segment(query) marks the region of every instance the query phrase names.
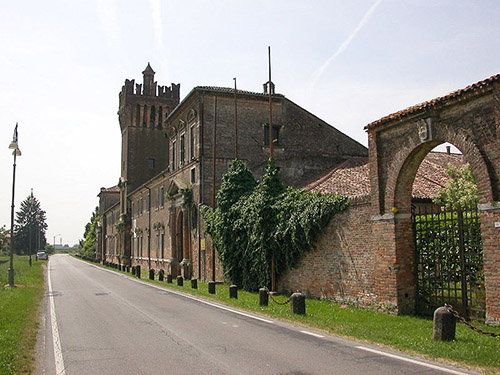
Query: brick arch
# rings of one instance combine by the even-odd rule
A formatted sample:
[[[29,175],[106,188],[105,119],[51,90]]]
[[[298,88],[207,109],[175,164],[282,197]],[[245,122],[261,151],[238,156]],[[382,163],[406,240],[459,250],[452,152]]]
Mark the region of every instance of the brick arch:
[[[378,260],[374,267],[374,281],[379,302],[392,308],[396,313],[413,313],[415,304],[415,278],[413,252],[414,245],[410,211],[412,187],[418,168],[428,152],[441,143],[448,142],[457,147],[470,165],[476,180],[479,194],[486,297],[486,321],[500,326],[500,270],[497,266],[500,262],[500,168],[500,74],[460,90],[390,115],[367,125],[370,167],[373,250]]]
[[[401,148],[395,155],[394,159],[388,168],[389,172],[386,195],[386,200],[387,204],[386,211],[396,207],[399,212],[409,212],[411,205],[411,198],[413,182],[415,178],[418,168],[428,153],[434,148],[440,144],[447,142],[452,144],[461,151],[464,156],[465,161],[469,163],[477,183],[479,194],[479,199],[481,203],[487,203],[493,201],[493,187],[489,171],[485,160],[481,152],[474,139],[463,129],[455,129],[453,125],[438,123],[433,126],[434,139],[426,142],[416,141],[414,140],[405,147]]]

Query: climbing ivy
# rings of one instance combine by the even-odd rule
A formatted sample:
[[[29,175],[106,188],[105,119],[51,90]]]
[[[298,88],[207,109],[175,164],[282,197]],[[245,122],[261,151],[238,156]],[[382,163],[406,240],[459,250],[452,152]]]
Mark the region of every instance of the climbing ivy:
[[[203,205],[202,213],[206,223],[206,232],[212,237],[213,243],[218,252],[227,280],[248,290],[252,291],[264,286],[269,286],[271,278],[270,268],[271,260],[275,259],[277,276],[294,266],[303,254],[312,248],[318,236],[334,215],[345,210],[348,204],[347,198],[331,194],[321,194],[283,186],[274,160],[270,159],[265,173],[261,181],[257,182],[251,173],[240,160],[235,160],[222,178],[221,186],[216,197],[217,209]]]

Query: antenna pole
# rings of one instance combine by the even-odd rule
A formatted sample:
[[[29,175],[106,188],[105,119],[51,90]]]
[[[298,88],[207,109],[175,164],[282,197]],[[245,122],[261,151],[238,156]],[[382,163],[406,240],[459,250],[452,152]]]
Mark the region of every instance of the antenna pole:
[[[234,112],[235,132],[235,159],[239,158],[238,157],[238,125],[237,106],[237,81],[236,76],[234,79],[233,77],[234,83]]]

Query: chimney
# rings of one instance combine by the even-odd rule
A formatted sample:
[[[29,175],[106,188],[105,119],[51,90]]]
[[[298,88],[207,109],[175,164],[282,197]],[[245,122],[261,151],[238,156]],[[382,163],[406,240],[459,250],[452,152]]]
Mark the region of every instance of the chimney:
[[[451,146],[447,145],[449,146],[446,146],[446,152],[449,156],[451,153]]]

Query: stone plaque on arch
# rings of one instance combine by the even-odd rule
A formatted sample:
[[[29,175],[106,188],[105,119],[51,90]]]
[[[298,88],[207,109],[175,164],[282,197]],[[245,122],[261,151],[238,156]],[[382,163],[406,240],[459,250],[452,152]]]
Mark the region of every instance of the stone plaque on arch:
[[[432,130],[431,125],[432,123],[430,118],[424,119],[423,118],[417,121],[417,129],[419,137],[419,139],[423,142],[429,141],[432,140]]]

